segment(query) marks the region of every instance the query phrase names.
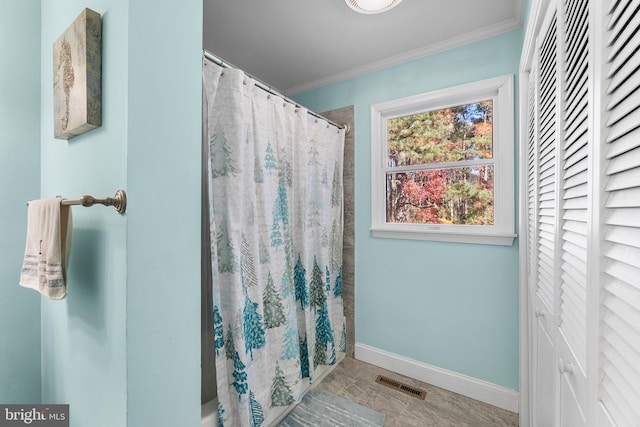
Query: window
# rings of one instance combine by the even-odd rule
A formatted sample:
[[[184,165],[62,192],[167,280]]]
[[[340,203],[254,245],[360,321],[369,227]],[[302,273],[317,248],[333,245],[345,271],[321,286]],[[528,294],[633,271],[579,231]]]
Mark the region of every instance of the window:
[[[374,237],[414,239],[504,245],[512,245],[514,237],[514,189],[513,152],[514,140],[513,77],[509,75],[378,104],[372,106],[372,232]]]

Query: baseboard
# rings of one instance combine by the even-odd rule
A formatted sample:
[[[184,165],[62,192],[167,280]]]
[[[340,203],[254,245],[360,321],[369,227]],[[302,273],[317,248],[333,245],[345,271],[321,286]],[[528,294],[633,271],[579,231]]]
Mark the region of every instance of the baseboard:
[[[362,361],[414,379],[490,404],[497,407],[518,413],[519,393],[514,390],[451,371],[433,366],[356,342],[355,347],[355,358]]]

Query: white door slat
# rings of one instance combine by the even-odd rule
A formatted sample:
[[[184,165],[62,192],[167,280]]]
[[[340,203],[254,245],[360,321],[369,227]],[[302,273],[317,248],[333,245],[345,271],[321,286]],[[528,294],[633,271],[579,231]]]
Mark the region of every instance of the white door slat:
[[[609,127],[613,125],[640,107],[640,91],[636,90],[615,104],[615,110],[610,112],[605,126]]]
[[[577,257],[581,260],[586,263],[587,259],[587,234],[586,236],[587,227],[586,223],[578,222],[565,222],[563,229],[565,231],[563,234],[563,249],[569,253]]]
[[[563,207],[564,211],[578,211],[586,210],[585,207],[585,201],[580,198],[576,199],[568,199],[564,200]]]
[[[585,99],[582,105],[579,106],[583,108],[579,111],[576,111],[577,114],[573,115],[570,122],[568,120],[564,129],[565,135],[565,139],[573,140],[580,136],[586,132],[588,117],[587,104],[587,100]],[[565,142],[565,146],[570,145]]]
[[[640,127],[640,110],[634,110],[634,111],[620,119],[616,123],[609,127],[605,140],[605,142],[609,143]]]
[[[640,207],[640,187],[636,187],[620,191],[610,192],[606,200],[605,207],[608,208],[619,208]]]
[[[605,109],[606,111],[610,112],[621,102],[626,98],[631,96],[637,92],[640,87],[640,79],[636,78],[636,76],[632,76],[631,78],[626,80],[619,85],[616,90],[609,94],[608,99],[603,100],[606,106]]]
[[[632,307],[640,307],[640,289],[635,288],[622,281],[614,279],[607,283],[605,290],[609,293],[614,296],[619,300],[624,301]],[[638,351],[638,348],[635,349]]]
[[[605,170],[606,175],[612,175],[640,167],[640,147],[626,152],[622,155],[614,157],[609,159],[608,165],[606,171]]]
[[[640,62],[637,55],[632,55],[624,61],[615,65],[619,66],[619,70],[610,77],[609,83],[606,90],[607,95],[612,93],[618,89],[624,81],[630,78],[634,78],[634,74]]]
[[[606,224],[614,226],[620,226],[633,227],[640,228],[640,209],[636,208],[619,208],[615,209],[608,209],[606,212]]]
[[[605,341],[612,345],[612,349],[619,352],[624,355],[626,360],[633,360],[640,361],[640,357],[637,346],[633,345],[626,349],[620,348],[623,346],[613,346],[617,340],[630,343],[637,343],[640,337],[634,323],[637,322],[638,314],[636,310],[628,305],[623,300],[611,293],[606,293],[604,301],[604,305],[605,309],[603,319],[603,323],[606,330],[603,336]],[[611,355],[609,351],[611,349],[604,348],[603,354],[609,359]],[[635,369],[640,365],[634,363]]]
[[[564,202],[562,218],[566,222],[572,221],[584,223],[586,224],[589,217],[589,213],[587,208],[583,206],[576,207],[572,206],[567,207],[568,201]]]
[[[608,371],[615,376],[623,374],[625,378],[618,378],[624,385],[623,389],[629,387],[625,394],[627,395],[626,400],[630,403],[635,404],[640,403],[638,391],[633,389],[633,385],[640,383],[640,374],[635,366],[632,365],[630,359],[634,359],[633,354],[634,350],[624,338],[614,332],[608,335],[607,344],[609,345],[604,346],[604,353],[607,361],[611,363],[611,370]]]
[[[583,34],[582,46],[576,46],[574,50],[579,50],[580,57],[575,58],[567,64],[565,75],[565,83],[566,87],[565,90],[570,92],[574,90],[576,86],[579,86],[586,81],[589,73],[588,68],[587,53],[588,55],[587,44],[587,35]]]
[[[608,10],[608,14],[610,17],[608,23],[606,27],[607,31],[612,32],[615,26],[619,21],[622,14],[626,8],[629,2],[625,1],[622,5],[619,0],[618,0],[611,4]]]
[[[616,421],[611,421],[612,425],[621,426],[626,426],[639,425],[630,418],[635,416],[632,411],[629,410],[629,405],[624,401],[624,397],[608,377],[604,377],[601,383],[600,397],[600,401],[611,418]],[[610,370],[610,366],[606,366],[606,370]]]
[[[629,387],[636,381],[628,381],[638,375],[637,365],[632,362],[640,360],[636,349],[628,344],[633,342],[639,338],[632,327],[627,322],[612,314],[613,309],[604,315],[605,333],[606,337],[602,346],[603,364],[608,371],[614,377],[624,372],[623,378],[617,378],[622,390],[628,387],[625,394],[633,400],[638,396],[638,392],[637,387]]]
[[[564,199],[586,198],[588,195],[588,186],[585,182],[584,184],[579,185],[568,188],[564,191],[563,198]]]
[[[640,249],[640,229],[636,228],[628,227],[608,227],[606,231],[604,238],[605,241],[615,244],[618,244],[631,247]]]
[[[624,189],[632,188],[640,186],[640,168],[634,168],[617,173],[610,176],[608,178],[605,189],[607,192],[618,191],[624,191]]]
[[[569,284],[578,299],[576,301],[583,305],[587,296],[581,291],[581,289],[586,291],[584,280],[586,280],[586,262],[583,262],[569,254],[564,254],[563,257],[562,269],[565,273],[565,279],[563,283]]]
[[[614,278],[626,283],[635,288],[640,289],[640,269],[616,259],[611,259],[611,257],[616,255],[610,251],[605,256],[609,259],[605,268],[605,273]]]
[[[606,358],[603,364],[603,370],[611,380],[608,391],[612,392],[614,387],[618,390],[617,397],[619,403],[625,403],[619,407],[622,411],[622,407],[628,408],[632,408],[640,403],[638,400],[638,396],[629,377],[630,365],[626,360],[617,353],[613,347],[605,348],[604,354]],[[627,411],[624,416],[627,419],[637,418],[632,411],[625,409]],[[619,424],[623,426],[634,426],[639,424]]]
[[[578,156],[574,156],[570,158],[571,162],[565,162],[563,169],[563,177],[566,181],[573,180],[578,180],[577,183],[588,182],[588,162],[587,153],[584,153],[582,157]],[[572,186],[565,184],[565,187]],[[589,141],[584,141],[587,143]],[[582,144],[585,146],[587,144]]]
[[[565,171],[563,178],[564,180],[563,189],[567,189],[577,187],[583,185],[587,185],[589,176],[587,170],[572,167]],[[582,164],[577,164],[580,166]]]
[[[633,34],[634,34],[633,29],[638,27],[639,23],[638,8],[638,3],[635,6],[629,7],[625,10],[621,16],[621,18],[618,22],[612,29],[612,36],[609,40],[608,45],[610,48],[607,60],[610,62],[614,61],[621,51],[627,41],[632,38]]]
[[[586,153],[581,156],[573,156],[571,164],[565,163],[564,168],[563,175],[565,179],[575,176],[583,174],[588,171],[588,159]]]
[[[575,148],[575,151],[571,153],[566,157],[564,169],[568,168],[574,165],[575,163],[587,158],[589,149],[588,145],[588,141],[584,141],[586,142],[582,144],[576,144],[571,148]]]

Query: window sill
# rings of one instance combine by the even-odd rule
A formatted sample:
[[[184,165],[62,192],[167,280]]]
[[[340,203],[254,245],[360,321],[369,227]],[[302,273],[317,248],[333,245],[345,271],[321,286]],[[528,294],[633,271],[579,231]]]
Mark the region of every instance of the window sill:
[[[373,237],[380,238],[419,240],[445,242],[492,245],[507,246],[512,246],[513,242],[517,235],[508,233],[502,234],[476,233],[442,232],[436,232],[424,230],[415,230],[407,231],[395,229],[381,228],[371,228]]]

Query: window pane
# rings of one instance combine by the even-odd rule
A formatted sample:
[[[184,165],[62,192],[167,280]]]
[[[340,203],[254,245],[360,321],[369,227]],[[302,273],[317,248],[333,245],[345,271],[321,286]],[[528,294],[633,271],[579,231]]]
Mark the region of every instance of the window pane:
[[[450,162],[493,158],[493,104],[492,100],[485,101],[415,114],[387,120],[387,167],[418,165],[433,163]]]
[[[390,173],[386,174],[386,223],[481,225],[494,225],[494,170],[493,165],[472,167],[441,169],[412,172]]]

